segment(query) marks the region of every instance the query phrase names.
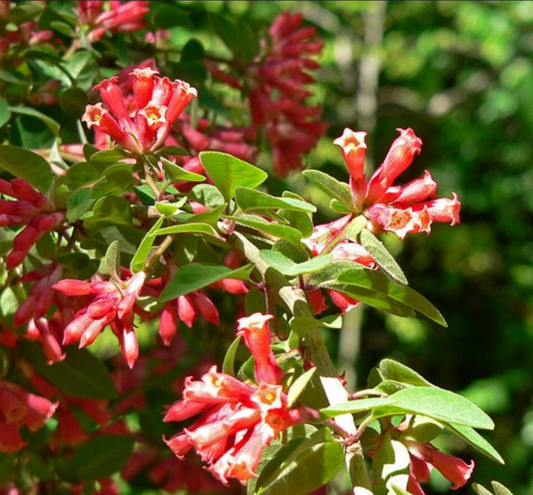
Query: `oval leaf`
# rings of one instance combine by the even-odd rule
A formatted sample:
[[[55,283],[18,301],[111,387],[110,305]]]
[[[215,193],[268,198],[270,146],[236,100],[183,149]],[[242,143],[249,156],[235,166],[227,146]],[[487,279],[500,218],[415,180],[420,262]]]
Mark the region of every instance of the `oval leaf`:
[[[19,147],[8,145],[0,145],[0,167],[14,176],[25,180],[41,191],[47,191],[51,185],[54,176],[48,162],[42,157],[28,150]]]
[[[381,241],[369,231],[367,229],[363,229],[360,234],[360,242],[364,248],[365,248],[378,264],[380,268],[394,280],[404,285],[408,285],[408,282],[402,270],[394,258],[385,247]]]
[[[27,348],[32,363],[40,374],[61,390],[76,397],[91,399],[112,399],[116,397],[117,393],[108,369],[101,360],[85,349],[70,349],[66,357],[63,361],[48,366],[43,352],[39,346],[28,343]]]
[[[74,458],[74,465],[79,476],[83,479],[95,480],[107,477],[121,470],[129,458],[131,454],[134,444],[134,438],[123,435],[104,435],[93,438],[82,444],[76,451]]]
[[[255,188],[264,182],[268,177],[267,173],[255,166],[226,153],[218,152],[203,152],[199,154],[202,165],[213,182],[224,196],[228,200],[234,196],[236,188],[240,186]]]
[[[225,266],[195,263],[191,263],[178,269],[174,276],[161,295],[160,301],[165,302],[205,287],[224,278],[232,278],[247,279],[253,267],[251,266],[246,266],[233,270]]]
[[[501,464],[505,464],[505,461],[495,448],[490,443],[471,427],[450,423],[445,426],[450,428],[453,432],[463,438],[467,443],[491,459]]]
[[[304,201],[287,197],[278,197],[272,196],[266,193],[245,187],[240,187],[236,189],[235,195],[237,202],[242,210],[246,211],[276,209],[281,209],[285,210],[312,213],[316,212],[316,207]]]
[[[295,404],[311,379],[316,372],[317,368],[311,368],[301,375],[295,381],[291,386],[288,392],[287,399],[287,407],[290,408]]]
[[[256,486],[257,495],[305,495],[322,486],[334,477],[344,464],[344,449],[341,443],[325,441],[316,443],[310,438],[293,451],[278,469],[268,477],[269,484],[261,484],[261,477]]]
[[[313,184],[327,194],[328,196],[337,200],[343,205],[348,212],[352,210],[353,206],[352,196],[348,184],[341,182],[325,173],[317,170],[306,170],[301,174]]]
[[[338,275],[336,282],[350,286],[359,288],[363,290],[363,295],[368,291],[372,294],[378,295],[380,294],[384,295],[388,298],[416,311],[443,326],[448,326],[439,311],[423,296],[409,287],[396,283],[388,277],[378,271],[366,269],[354,269],[352,270],[345,270]]]
[[[477,406],[466,398],[452,392],[432,387],[414,387],[404,389],[389,397],[395,401],[389,406],[377,408],[374,416],[379,417],[404,413],[419,414],[436,420],[482,429],[494,429],[494,424],[491,418]]]

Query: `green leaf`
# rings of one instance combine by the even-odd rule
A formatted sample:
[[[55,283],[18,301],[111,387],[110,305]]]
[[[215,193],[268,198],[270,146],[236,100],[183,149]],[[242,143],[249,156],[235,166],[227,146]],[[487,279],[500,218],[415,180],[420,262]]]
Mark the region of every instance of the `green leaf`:
[[[0,167],[14,176],[25,180],[41,191],[47,191],[51,186],[54,175],[48,162],[42,157],[28,150],[19,147],[8,145],[0,145]]]
[[[228,219],[233,220],[237,223],[266,233],[288,241],[292,244],[299,245],[302,235],[299,231],[291,227],[274,222],[270,222],[263,218],[255,215],[250,215],[242,214],[238,216],[227,216]]]
[[[340,415],[347,414],[361,413],[362,412],[370,411],[376,408],[395,404],[395,401],[391,398],[369,398],[367,399],[363,399],[353,400],[329,406],[319,411],[321,415],[327,418],[335,417]]]
[[[77,86],[86,91],[90,89],[94,82],[95,77],[100,73],[95,54],[93,51],[85,50],[79,50],[70,55],[70,57],[61,65],[63,67],[74,81]]]
[[[157,211],[163,215],[170,217],[176,214],[187,202],[187,197],[182,197],[177,201],[173,203],[166,201],[160,201],[155,204]]]
[[[100,266],[100,260],[96,259],[91,259],[86,253],[64,253],[57,256],[57,261],[67,269],[71,271],[77,278],[84,279],[88,279],[94,275]]]
[[[235,192],[237,203],[243,211],[263,210],[274,209],[281,209],[285,210],[312,213],[316,212],[316,207],[306,202],[299,200],[286,197],[281,198],[272,196],[266,193],[245,187],[238,187]]]
[[[472,486],[472,488],[477,495],[493,495],[493,493],[485,488],[481,485],[477,483],[473,483]]]
[[[7,82],[11,84],[25,86],[29,86],[31,83],[25,80],[20,78],[18,73],[15,73],[4,70],[0,70],[0,80]]]
[[[71,87],[60,93],[60,106],[67,114],[77,119],[81,118],[85,111],[88,100],[87,91],[77,87]]]
[[[194,263],[180,267],[164,290],[159,299],[162,303],[174,299],[178,297],[203,288],[225,278],[235,278],[247,280],[250,273],[253,267],[249,265],[233,270],[225,266]]]
[[[31,2],[21,3],[17,2],[12,10],[10,11],[8,19],[10,23],[11,22],[17,25],[28,22],[35,18],[44,10],[44,6],[40,4]]]
[[[109,173],[105,173],[103,177],[95,183],[91,190],[91,195],[95,200],[107,196],[114,195],[119,196],[128,190],[136,181],[132,174],[131,167],[130,170],[122,170],[110,171]]]
[[[471,427],[453,423],[444,424],[445,426],[462,438],[469,444],[483,454],[495,461],[503,465],[505,462],[501,455],[497,451],[489,442]]]
[[[358,215],[351,220],[349,224],[343,232],[342,239],[355,240],[357,237],[367,224],[367,219],[362,215]]]
[[[107,196],[100,199],[95,203],[93,210],[94,215],[90,220],[90,224],[102,222],[111,223],[111,224],[130,225],[132,217],[131,206],[130,202],[124,198],[116,196]]]
[[[11,117],[11,112],[10,110],[7,102],[4,98],[0,96],[0,128],[4,126],[4,125],[8,123]]]
[[[323,430],[319,430],[309,438],[301,442],[297,441],[286,457],[283,453],[283,449],[273,457],[263,470],[267,475],[261,474],[256,484],[256,494],[261,495],[305,495],[324,485],[336,475],[343,465],[344,461],[344,447],[339,443],[326,440]],[[277,461],[280,457],[284,460],[281,464]]]
[[[91,196],[90,188],[85,188],[77,191],[70,195],[67,202],[67,211],[66,213],[67,221],[71,223],[75,222],[87,212],[91,209],[94,200]]]
[[[279,213],[292,227],[299,230],[304,238],[313,234],[313,225],[312,216],[308,213],[291,210],[280,210]],[[284,191],[282,196],[285,198],[292,198],[300,201],[304,201],[302,197],[290,191]]]
[[[107,477],[119,471],[124,467],[132,452],[135,441],[132,437],[124,435],[103,435],[89,439],[78,447],[74,455],[74,465],[78,474],[82,479],[89,480],[95,480]]]
[[[369,290],[371,296],[382,295],[422,314],[439,324],[446,327],[447,325],[439,311],[423,296],[406,285],[397,284],[388,277],[378,271],[367,269],[358,269],[346,270],[338,275],[336,282],[340,284],[346,284],[349,288],[349,294],[364,302]],[[373,305],[370,301],[368,304]]]
[[[216,152],[201,152],[200,157],[201,163],[214,184],[228,201],[235,195],[236,188],[243,186],[251,188],[255,188],[264,182],[268,177],[267,173],[255,166],[226,153]]]
[[[337,200],[346,208],[349,213],[353,208],[353,202],[351,192],[348,184],[341,182],[325,173],[317,170],[307,170],[302,172],[302,175],[317,187],[327,194],[328,196]]]
[[[9,109],[12,113],[34,117],[38,119],[44,123],[52,132],[54,136],[58,136],[60,128],[59,124],[55,120],[44,114],[30,107],[20,106],[10,106]]]
[[[500,483],[496,481],[492,481],[491,484],[493,488],[495,495],[513,495],[512,492],[503,485]]]
[[[108,150],[98,151],[92,154],[90,158],[90,162],[101,163],[106,163],[113,164],[129,156],[129,154],[123,151],[116,149],[110,149]]]
[[[155,154],[160,155],[180,156],[184,156],[188,155],[188,152],[183,148],[179,146],[171,145],[167,146],[165,146],[155,151]]]
[[[208,208],[213,210],[223,206],[225,207],[226,203],[223,195],[215,186],[207,184],[200,184],[195,186],[194,186],[190,193],[193,199],[204,205]]]
[[[186,224],[174,225],[160,229],[154,233],[155,236],[166,235],[180,234],[187,233],[196,233],[205,234],[219,238],[221,238],[217,232],[211,225],[202,223],[188,223]]]
[[[105,257],[105,262],[107,273],[108,275],[116,280],[120,279],[119,271],[121,266],[120,261],[120,243],[117,241],[113,241],[109,246],[106,252]]]
[[[412,387],[401,390],[389,397],[394,401],[391,405],[377,408],[374,412],[375,417],[380,417],[407,413],[424,415],[435,420],[482,429],[494,429],[494,424],[490,417],[477,406],[467,399],[452,392],[432,387]]]
[[[322,270],[333,261],[332,255],[328,254],[320,255],[301,263],[296,263],[278,251],[268,250],[261,250],[260,253],[262,259],[281,273],[292,277],[315,272]]]
[[[145,236],[131,261],[130,265],[130,269],[134,272],[138,272],[143,269],[147,259],[156,237],[155,233],[158,231],[165,219],[164,217],[160,217]]]
[[[232,19],[221,16],[222,15],[211,14],[211,24],[213,29],[232,52],[235,59],[243,63],[250,62],[259,51],[259,42],[257,34],[243,18],[238,19]]]
[[[432,386],[432,384],[415,371],[407,366],[401,363],[391,359],[383,359],[379,364],[380,373],[383,379],[394,380],[404,383],[416,386]]]
[[[314,318],[310,317],[302,316],[291,318],[290,323],[290,328],[299,338],[303,338],[309,330],[311,328],[315,328],[317,329],[321,327],[320,321]]]
[[[318,368],[311,368],[305,372],[300,376],[296,379],[289,389],[287,396],[287,408],[291,408],[296,403],[311,379],[312,379]]]
[[[174,181],[204,182],[207,179],[202,175],[198,174],[188,171],[181,167],[175,164],[162,156],[161,160],[163,164],[165,170],[170,179]]]
[[[239,335],[232,343],[228,349],[224,358],[222,370],[225,373],[230,375],[235,376],[235,366],[234,368],[236,354],[242,338]]]
[[[342,214],[346,214],[351,213],[351,210],[342,203],[336,199],[332,199],[329,204],[330,208],[334,211]]]
[[[37,371],[59,389],[76,397],[91,399],[112,399],[118,396],[111,376],[107,368],[101,360],[85,349],[79,349],[69,348],[66,358],[62,361],[50,365],[46,364],[46,359],[40,346],[27,342],[26,348],[31,360]]]
[[[407,285],[408,282],[402,270],[394,258],[385,247],[382,242],[366,229],[363,229],[360,234],[360,243],[369,253],[374,259],[382,270],[389,275],[392,279],[401,284]]]
[[[96,183],[100,179],[104,173],[113,163],[99,162],[79,162],[72,165],[68,170],[66,174],[68,186],[72,190],[74,190],[84,186]]]

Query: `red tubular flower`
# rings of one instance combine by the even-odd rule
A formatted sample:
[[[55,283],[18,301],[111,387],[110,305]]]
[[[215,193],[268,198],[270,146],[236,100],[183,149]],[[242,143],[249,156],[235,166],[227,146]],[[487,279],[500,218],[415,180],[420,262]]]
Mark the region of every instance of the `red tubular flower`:
[[[414,158],[421,150],[422,142],[414,133],[412,129],[408,128],[406,129],[398,129],[400,136],[393,143],[382,165],[378,168],[369,181],[366,200],[370,203],[378,201],[385,192],[394,182],[397,177],[410,166]]]
[[[451,489],[456,490],[462,487],[470,478],[474,468],[474,461],[468,464],[456,457],[441,452],[430,444],[410,441],[405,443],[410,453],[411,461],[410,486],[415,490],[410,493],[420,494],[424,493],[420,486],[421,482],[429,481],[429,474],[432,467],[436,468],[446,478],[453,483]]]
[[[442,198],[434,199],[437,185],[427,170],[423,177],[415,179],[404,186],[393,186],[394,182],[399,175],[408,168],[416,155],[420,153],[422,142],[414,133],[412,129],[407,129],[398,129],[400,135],[393,143],[383,163],[374,173],[367,184],[363,173],[365,145],[364,141],[365,133],[345,129],[343,135],[333,142],[342,148],[343,156],[350,174],[350,181],[355,209],[368,219],[367,228],[375,233],[386,232],[394,232],[401,240],[409,233],[430,232],[432,222],[449,222],[452,226],[459,223],[460,202],[454,192],[452,199]]]
[[[108,32],[115,33],[136,31],[143,28],[146,24],[143,19],[145,15],[149,10],[149,1],[129,1],[125,3],[118,1],[109,1],[110,10],[104,11],[105,2],[101,1],[87,0],[78,0],[78,14],[80,21],[80,25],[89,27],[89,31],[87,35],[88,40],[93,43],[99,40]]]
[[[350,183],[355,207],[361,207],[364,200],[366,185],[364,175],[364,164],[367,147],[365,142],[366,132],[354,132],[347,128],[340,137],[332,142],[341,147],[343,156],[349,172],[350,178]]]
[[[64,213],[56,211],[52,202],[41,193],[36,190],[25,180],[17,178],[8,182],[0,178],[0,194],[12,197],[15,201],[0,199],[0,227],[26,225],[24,229],[19,232],[13,241],[13,248],[7,258],[7,268],[11,269],[22,263],[31,248],[46,232],[54,230],[60,226],[64,219]]]
[[[25,425],[33,432],[43,427],[48,421],[54,413],[58,405],[43,397],[28,392],[19,386],[2,380],[0,380],[0,452],[5,453],[11,453],[19,450],[27,444],[20,438],[19,427]]]
[[[105,327],[109,324],[119,340],[125,359],[132,368],[138,356],[138,345],[133,326],[135,302],[141,291],[146,277],[145,272],[138,272],[127,281],[105,282],[86,282],[78,280],[66,279],[54,284],[54,289],[68,296],[95,296],[92,302],[86,307],[76,313],[75,317],[64,330],[64,338],[63,345],[78,342],[80,348],[91,344]]]
[[[281,382],[282,372],[276,362],[275,357],[270,346],[271,341],[268,321],[272,319],[273,315],[264,315],[260,313],[255,313],[250,316],[238,319],[238,330],[237,335],[243,337],[246,345],[250,350],[255,359],[255,368],[254,373],[258,381],[273,384],[278,384]]]
[[[126,103],[127,96],[123,93],[117,76],[100,82],[94,89],[99,90],[103,102],[95,105],[88,105],[82,119],[89,128],[94,128],[110,136],[120,145],[133,153],[138,154],[150,153],[163,146],[175,121],[192,99],[197,96],[197,91],[187,83],[179,80],[171,82],[167,77],[160,78],[157,71],[149,67],[134,69],[130,74],[133,78],[133,108],[129,109]]]
[[[164,421],[183,421],[194,416],[201,415],[191,426],[165,441],[171,449],[180,459],[193,448],[208,465],[208,469],[225,485],[231,477],[244,484],[254,476],[263,451],[280,432],[303,419],[305,415],[305,409],[287,409],[287,398],[280,385],[281,371],[275,362],[270,346],[270,338],[267,322],[273,316],[257,313],[249,317],[239,319],[239,330],[256,361],[255,376],[259,384],[243,383],[228,374],[219,373],[215,366],[197,382],[187,377],[182,399],[169,407],[165,416]]]

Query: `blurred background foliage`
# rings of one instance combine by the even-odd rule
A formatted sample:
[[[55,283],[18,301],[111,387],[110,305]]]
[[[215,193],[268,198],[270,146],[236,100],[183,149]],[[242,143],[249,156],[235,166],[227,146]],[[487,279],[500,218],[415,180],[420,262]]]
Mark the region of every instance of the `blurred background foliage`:
[[[508,463],[503,468],[459,444],[448,444],[465,458],[474,457],[477,465],[473,480],[486,485],[495,478],[519,494],[533,494],[533,222],[533,2],[509,1],[413,1],[361,2],[354,1],[242,2],[218,2],[218,8],[257,24],[286,9],[302,11],[308,21],[318,26],[325,42],[317,101],[325,107],[324,118],[330,125],[328,135],[308,158],[308,164],[345,180],[347,175],[338,149],[330,143],[346,126],[368,132],[368,171],[381,163],[399,127],[412,127],[424,142],[423,151],[403,178],[407,181],[430,169],[444,197],[456,191],[462,202],[462,223],[455,228],[437,225],[430,236],[409,236],[404,243],[385,239],[407,274],[411,285],[435,303],[450,324],[446,331],[426,321],[385,316],[370,309],[357,310],[349,317],[341,335],[339,365],[362,388],[370,368],[386,355],[405,362],[438,386],[462,392],[492,415],[498,427],[489,437]],[[289,185],[320,204],[320,193],[309,189],[297,175],[288,179]],[[321,213],[327,221],[331,213],[324,203]],[[432,489],[439,491],[438,478]]]

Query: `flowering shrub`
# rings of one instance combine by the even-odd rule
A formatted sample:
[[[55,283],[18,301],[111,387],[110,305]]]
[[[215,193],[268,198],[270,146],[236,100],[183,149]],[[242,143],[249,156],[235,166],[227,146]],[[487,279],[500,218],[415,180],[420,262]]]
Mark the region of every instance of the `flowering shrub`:
[[[348,129],[333,142],[340,146],[349,177],[347,184],[319,170],[305,169],[302,176],[328,196],[335,220],[315,225],[316,206],[293,191],[280,191],[266,171],[250,162],[264,163],[277,179],[304,169],[304,159],[327,130],[320,107],[312,103],[314,77],[323,43],[299,13],[284,13],[258,33],[245,24],[239,39],[232,19],[213,16],[214,27],[227,48],[223,57],[194,39],[176,47],[170,20],[183,13],[177,2],[27,2],[0,2],[1,89],[0,202],[2,304],[0,326],[0,463],[1,493],[118,493],[129,485],[198,492],[239,491],[239,481],[251,493],[308,494],[328,484],[339,471],[347,470],[354,493],[422,493],[433,466],[458,489],[472,476],[473,464],[440,451],[430,443],[445,429],[500,463],[502,458],[476,430],[495,426],[486,413],[461,396],[433,385],[407,366],[386,358],[375,367],[364,390],[348,391],[330,356],[322,331],[338,324],[346,312],[361,303],[401,317],[420,316],[446,327],[444,318],[427,299],[409,286],[402,270],[377,235],[430,233],[433,222],[459,223],[460,201],[436,197],[436,184],[429,173],[402,186],[394,184],[421,151],[422,142],[411,128],[402,129],[378,169],[365,179],[365,132]],[[46,129],[37,138],[30,129],[41,124]],[[163,20],[170,31],[157,30]]]

